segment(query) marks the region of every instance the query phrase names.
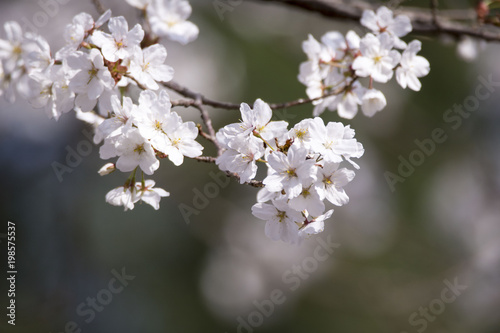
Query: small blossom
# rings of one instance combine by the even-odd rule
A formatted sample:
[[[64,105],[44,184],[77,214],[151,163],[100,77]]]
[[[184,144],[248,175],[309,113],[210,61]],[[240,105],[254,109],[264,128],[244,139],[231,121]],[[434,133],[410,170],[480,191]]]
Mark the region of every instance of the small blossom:
[[[109,20],[108,26],[111,33],[109,34],[99,31],[94,32],[92,39],[93,43],[100,47],[103,55],[106,59],[112,62],[116,62],[120,59],[124,59],[132,56],[135,49],[137,48],[144,37],[144,31],[140,25],[136,24],[132,30],[128,31],[128,23],[124,17],[120,16],[121,17],[114,17]]]
[[[170,193],[160,188],[153,188],[156,183],[152,180],[145,180],[145,183],[137,182],[135,187],[136,191],[135,195],[137,200],[141,200],[150,205],[156,210],[160,209],[159,208],[159,203],[162,197],[166,197],[170,196]]]
[[[104,176],[109,174],[115,171],[116,169],[116,167],[114,163],[108,163],[104,165],[98,172],[99,175]]]
[[[317,217],[309,216],[307,222],[300,228],[299,233],[299,242],[308,237],[315,234],[318,234],[324,231],[324,222],[332,216],[334,210],[332,209],[321,215]]]
[[[93,109],[97,103],[97,100],[101,95],[105,89],[109,90],[113,88],[115,83],[108,69],[104,64],[103,58],[100,52],[96,49],[92,49],[89,54],[78,51],[66,59],[68,66],[77,72],[70,80],[69,85],[70,89],[77,94],[75,102],[75,106],[83,111],[89,111]]]
[[[316,152],[320,153],[326,162],[341,163],[344,158],[350,162],[350,158],[360,158],[364,153],[363,145],[355,140],[353,131],[347,126],[345,127],[342,123],[336,122],[331,122],[324,126],[324,123],[317,127],[317,129],[313,134],[315,138],[315,144],[314,148]]]
[[[134,209],[134,203],[140,200],[136,196],[134,192],[134,187],[126,187],[128,188],[122,186],[114,189],[107,193],[105,198],[108,203],[115,206],[124,206],[125,211]]]
[[[356,71],[356,75],[363,77],[371,77],[378,82],[384,83],[390,80],[393,75],[393,69],[399,62],[401,57],[400,53],[392,49],[394,45],[394,40],[388,33],[383,33],[378,36],[374,36],[373,34],[368,34],[361,40],[360,45],[361,56],[357,57],[352,64],[352,68]]]
[[[394,38],[395,46],[401,49],[406,48],[406,44],[398,37],[403,37],[412,31],[412,26],[409,17],[405,15],[400,15],[393,18],[393,12],[385,6],[381,6],[376,13],[371,10],[365,10],[362,15],[361,22],[362,25],[372,30],[376,34],[381,34],[385,32],[389,34]]]
[[[20,26],[17,22],[13,21],[9,21],[4,24],[7,40],[0,39],[0,60],[2,60],[3,70],[7,73],[12,72],[20,65],[19,62],[22,58],[24,52],[23,47],[23,43],[24,39],[22,30]]]
[[[299,228],[296,222],[302,222],[304,219],[301,213],[291,209],[285,200],[273,200],[272,204],[260,203],[255,204],[252,208],[252,214],[262,220],[266,221],[265,232],[266,236],[273,240],[282,240],[283,242],[295,244],[299,241],[298,236]]]
[[[191,6],[187,0],[152,0],[152,3],[148,5],[147,10],[152,31],[160,37],[166,37],[183,45],[190,43],[198,37],[199,31],[198,27],[187,19],[190,17],[192,10]]]
[[[240,183],[242,184],[253,179],[257,173],[257,169],[256,160],[260,159],[264,154],[264,150],[263,146],[254,141],[250,141],[246,142],[243,141],[239,142],[233,142],[231,145],[232,148],[228,148],[222,155],[217,158],[216,163],[221,170],[233,172],[239,176]]]
[[[170,115],[170,121],[165,124],[164,130],[168,137],[169,143],[166,147],[164,153],[168,155],[169,160],[177,166],[182,165],[185,156],[190,158],[194,158],[202,155],[203,146],[197,142],[195,140],[198,135],[198,129],[194,122],[183,122],[180,116],[173,111]]]
[[[396,78],[399,84],[404,88],[408,87],[415,91],[419,91],[421,88],[421,84],[418,78],[425,76],[430,72],[430,65],[428,61],[423,57],[417,55],[421,48],[421,41],[415,40],[409,44],[407,48],[403,53],[401,60],[401,66],[397,68],[396,73]]]
[[[174,72],[173,68],[164,64],[167,54],[165,47],[159,44],[155,44],[142,50],[140,48],[136,48],[134,56],[131,61],[130,68],[130,74],[140,83],[147,87],[146,88],[155,90],[159,89],[157,82],[168,82],[173,78]]]
[[[307,210],[308,213],[317,216],[321,215],[324,211],[325,207],[324,203],[312,181],[311,183],[302,185],[302,191],[297,197],[290,199],[289,204],[294,210],[298,211],[302,211]]]
[[[385,107],[387,103],[384,95],[381,91],[374,89],[369,89],[364,93],[362,100],[362,111],[366,116],[371,117],[377,112],[381,110]]]
[[[152,1],[153,0],[126,0],[126,1],[128,4],[141,10],[145,10],[147,7]]]
[[[110,158],[115,156],[119,156],[115,166],[122,172],[128,172],[132,171],[139,166],[145,174],[152,175],[158,168],[160,163],[156,158],[155,153],[150,143],[142,137],[137,129],[130,129],[123,134],[117,141],[107,141],[100,149],[101,158],[105,159]]]
[[[49,117],[58,120],[61,115],[68,112],[73,109],[74,105],[75,95],[69,88],[65,72],[61,66],[52,66],[45,72],[34,72],[29,75],[30,81],[29,80],[30,93],[27,99],[34,108],[43,108]]]
[[[313,159],[306,159],[308,152],[307,150],[294,145],[292,145],[289,149],[286,155],[284,153],[277,151],[271,153],[268,157],[268,164],[271,169],[271,172],[263,181],[269,191],[274,192],[279,192],[284,190],[289,198],[297,197],[302,191],[302,184],[307,184],[314,180],[316,170],[314,166],[315,162]]]
[[[111,102],[113,113],[110,117],[106,119],[97,127],[94,138],[94,143],[100,143],[103,139],[112,138],[121,135],[124,131],[120,130],[124,127],[132,128],[132,117],[134,113],[136,113],[137,106],[133,104],[131,98],[127,97],[123,97],[123,104],[121,103],[119,98],[115,95],[111,97]]]
[[[339,206],[345,205],[349,202],[349,198],[343,188],[346,185],[354,178],[355,174],[353,171],[344,168],[338,169],[340,163],[330,163],[326,162],[324,166],[318,169],[317,182],[315,183],[315,187],[319,195],[322,200],[326,199],[333,204]]]

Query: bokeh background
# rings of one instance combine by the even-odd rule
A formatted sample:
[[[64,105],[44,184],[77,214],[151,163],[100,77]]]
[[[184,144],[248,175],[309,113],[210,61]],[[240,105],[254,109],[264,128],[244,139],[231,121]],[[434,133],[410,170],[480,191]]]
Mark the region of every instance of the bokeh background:
[[[65,164],[67,148],[76,149],[86,138],[82,131],[87,127],[70,113],[55,122],[20,99],[14,104],[0,101],[0,232],[7,233],[7,220],[17,223],[17,327],[7,326],[5,273],[1,273],[1,332],[64,332],[68,322],[74,321],[83,332],[238,332],[239,318],[247,319],[277,288],[283,291],[286,298],[254,332],[416,332],[424,325],[412,326],[408,317],[440,298],[446,280],[468,286],[466,290],[424,327],[426,332],[481,333],[500,333],[500,89],[496,92],[454,130],[442,120],[444,112],[475,92],[479,77],[499,72],[499,45],[489,44],[472,63],[458,58],[455,42],[433,37],[410,35],[423,41],[423,55],[431,62],[431,72],[419,93],[402,89],[394,82],[380,86],[388,98],[388,107],[371,119],[360,115],[350,122],[366,150],[355,179],[346,189],[352,201],[336,210],[319,239],[332,238],[340,246],[292,292],[282,275],[312,255],[319,242],[314,237],[298,248],[269,240],[264,236],[264,222],[252,217],[250,207],[255,201],[256,189],[232,182],[186,223],[178,205],[193,206],[194,191],[214,182],[210,175],[217,167],[188,160],[179,168],[165,161],[154,177],[158,186],[170,191],[171,197],[162,200],[159,212],[140,204],[131,213],[105,203],[104,196],[109,190],[122,184],[126,176],[117,173],[101,178],[96,172],[105,162],[99,159],[97,148],[59,182],[52,167],[54,161]],[[287,7],[244,1],[220,19],[211,0],[191,0],[194,11],[192,19],[201,29],[200,39],[185,47],[167,41],[168,63],[176,69],[175,81],[219,100],[252,103],[257,97],[269,102],[283,102],[305,96],[305,88],[297,81],[299,63],[306,60],[300,45],[310,32],[318,39],[327,31],[365,31],[355,23],[336,21]],[[386,171],[397,173],[400,155],[406,158],[417,148],[413,140],[429,138],[434,128],[443,128],[449,138],[392,192],[384,176]],[[76,311],[80,303],[106,289],[115,269],[136,277],[88,324]],[[90,2],[70,0],[38,31],[50,41],[53,51],[62,46],[62,29],[81,10],[98,16]],[[17,20],[24,23],[43,10],[36,0],[0,1],[0,21]],[[137,13],[122,0],[102,0],[103,4],[113,10],[113,15],[125,15],[131,24],[139,19]],[[294,123],[311,116],[312,108],[309,104],[277,113],[274,117]],[[237,111],[211,110],[217,128],[240,119]],[[469,8],[473,1],[439,1],[444,8]],[[184,118],[201,122],[196,110],[177,109]],[[6,240],[1,238],[1,271],[6,272]],[[335,112],[323,114],[324,121],[340,121]],[[429,1],[414,1],[411,6],[427,6]]]

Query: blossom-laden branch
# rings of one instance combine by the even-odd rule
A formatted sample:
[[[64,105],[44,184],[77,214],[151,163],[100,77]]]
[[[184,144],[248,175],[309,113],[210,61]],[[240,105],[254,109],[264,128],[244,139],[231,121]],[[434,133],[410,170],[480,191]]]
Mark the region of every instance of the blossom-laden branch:
[[[419,91],[421,87],[420,79],[430,72],[430,64],[424,57],[417,55],[421,48],[420,41],[414,40],[408,43],[401,39],[412,30],[410,17],[394,14],[386,7],[363,11],[360,23],[368,29],[364,36],[350,30],[345,36],[336,31],[327,32],[318,42],[312,35],[301,46],[308,60],[300,65],[298,79],[305,87],[308,98],[279,104],[269,104],[258,98],[252,106],[245,103],[238,104],[215,101],[172,81],[174,69],[166,64],[167,49],[156,41],[163,37],[186,45],[198,36],[198,27],[188,20],[191,8],[187,0],[150,1],[146,0],[126,0],[143,12],[148,27],[146,32],[140,23],[130,28],[124,16],[113,17],[108,9],[96,21],[87,13],[79,13],[65,29],[66,46],[52,53],[49,44],[41,36],[23,33],[20,25],[13,21],[5,23],[7,40],[0,40],[0,93],[12,101],[18,95],[27,99],[35,108],[44,108],[50,117],[57,119],[74,108],[81,119],[96,124],[94,143],[102,143],[98,153],[103,160],[117,159],[101,168],[99,174],[104,175],[117,170],[130,174],[124,184],[105,195],[108,203],[130,209],[140,200],[158,210],[160,198],[170,196],[167,191],[155,187],[155,181],[143,177],[153,175],[168,160],[176,166],[181,166],[186,158],[214,164],[228,176],[260,189],[252,214],[266,222],[266,235],[272,239],[292,243],[299,243],[310,235],[324,231],[324,222],[334,212],[327,205],[343,206],[350,199],[342,188],[354,179],[355,172],[340,166],[344,164],[360,169],[353,160],[363,156],[364,149],[352,128],[339,122],[325,122],[319,115],[326,110],[336,111],[339,117],[353,119],[361,108],[364,115],[371,117],[387,105],[386,97],[373,85],[388,83],[394,76],[401,87]],[[287,121],[272,121],[273,110],[287,108],[308,103],[314,104],[313,118],[302,119],[290,129]],[[216,132],[207,107],[241,111],[241,122],[226,125]],[[204,126],[183,119],[171,106],[193,107],[199,110]],[[203,156],[204,146],[197,141],[201,137],[215,144],[217,156]],[[268,170],[262,182],[255,179],[260,165]],[[129,87],[138,87],[142,90],[137,100],[131,98]],[[178,92],[186,100],[171,100],[170,91]],[[97,10],[103,12],[102,4],[94,0]],[[101,116],[91,115],[96,106]],[[107,23],[108,33],[102,28]]]
[[[437,14],[435,8],[427,10],[421,8],[401,7],[396,10],[397,14],[407,15],[410,19],[413,27],[413,32],[421,34],[432,35],[446,34],[458,38],[465,36],[473,37],[487,41],[500,42],[500,29],[490,25],[478,25],[477,16],[478,16],[474,10],[463,11],[451,10],[441,10]],[[295,7],[318,13],[326,17],[337,19],[345,19],[355,21],[359,21],[365,10],[373,10],[381,4],[372,4],[362,1],[319,0],[253,0],[258,2],[278,3]],[[469,24],[462,23],[457,21],[469,21]]]

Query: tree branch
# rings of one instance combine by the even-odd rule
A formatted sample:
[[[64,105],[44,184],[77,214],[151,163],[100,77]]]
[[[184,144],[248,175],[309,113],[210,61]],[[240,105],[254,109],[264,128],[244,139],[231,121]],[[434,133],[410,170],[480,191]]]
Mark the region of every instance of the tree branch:
[[[187,98],[191,98],[194,100],[180,100],[172,101],[173,106],[193,107],[197,107],[197,103],[196,99],[200,97],[201,104],[211,106],[217,108],[229,110],[239,110],[241,105],[227,102],[223,102],[217,101],[207,98],[201,94],[193,91],[177,83],[171,81],[167,83],[163,83],[164,86]],[[336,90],[317,98],[309,99],[305,99],[303,98],[289,102],[269,104],[270,108],[274,110],[285,109],[311,103],[318,100],[341,93],[345,88],[343,88]]]
[[[402,7],[395,10],[398,14],[405,14],[411,19],[413,27],[413,32],[422,34],[431,35],[447,34],[459,38],[463,36],[468,36],[473,37],[487,41],[500,41],[500,30],[492,26],[485,25],[480,27],[468,25],[462,23],[454,22],[453,19],[469,19],[473,24],[476,17],[473,10],[465,12],[451,11],[440,11],[439,15],[433,15],[433,9],[424,10],[420,8]],[[254,1],[283,4],[299,8],[318,13],[329,18],[343,19],[355,21],[359,21],[364,10],[369,9],[373,10],[383,4],[375,5],[362,1],[320,0],[252,0]]]
[[[207,156],[201,156],[199,157],[195,157],[194,159],[200,162],[209,163],[216,163],[216,159],[215,157]],[[250,181],[243,184],[258,188],[263,188],[264,186],[263,181],[252,180]],[[225,172],[229,178],[230,177],[231,177],[239,181],[240,177],[235,173],[232,173],[227,171]]]
[[[92,4],[93,3],[95,8],[100,15],[102,15],[105,11],[105,10],[101,2],[99,1],[101,0],[92,0]]]

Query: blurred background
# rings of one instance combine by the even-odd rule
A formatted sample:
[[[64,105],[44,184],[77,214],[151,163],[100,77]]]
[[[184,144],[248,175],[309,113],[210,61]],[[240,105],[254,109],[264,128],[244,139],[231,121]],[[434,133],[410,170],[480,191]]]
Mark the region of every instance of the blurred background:
[[[82,131],[89,128],[67,113],[56,123],[21,99],[12,105],[0,100],[0,172],[3,176],[0,193],[1,271],[6,272],[6,243],[7,221],[15,222],[18,272],[16,290],[17,315],[15,328],[6,324],[7,284],[2,276],[0,332],[171,332],[407,332],[500,333],[500,91],[496,91],[456,129],[443,121],[443,114],[455,104],[461,104],[480,84],[478,77],[498,72],[498,44],[487,45],[475,61],[467,62],[458,57],[456,42],[413,35],[405,37],[406,42],[416,37],[424,42],[421,54],[431,62],[431,74],[424,79],[421,93],[401,89],[394,80],[378,87],[387,95],[388,107],[371,119],[361,114],[351,121],[339,119],[336,113],[326,112],[323,120],[350,123],[366,150],[354,181],[346,187],[351,203],[337,208],[322,234],[296,247],[266,239],[263,222],[253,217],[250,209],[255,201],[257,190],[232,181],[226,186],[215,186],[218,193],[186,220],[179,210],[180,205],[194,207],[195,192],[213,186],[217,167],[188,160],[179,168],[164,160],[153,180],[172,195],[162,200],[159,212],[144,204],[129,212],[107,204],[103,198],[110,189],[122,185],[127,175],[117,173],[101,178],[96,171],[106,162],[99,159],[98,146],[59,181],[52,166],[55,161],[65,165],[69,148],[74,150],[88,140]],[[191,0],[194,14],[190,19],[200,27],[200,38],[186,47],[167,41],[168,63],[176,69],[175,81],[215,99],[251,103],[258,97],[270,102],[284,102],[305,96],[305,88],[297,80],[299,64],[307,59],[300,46],[310,32],[318,39],[328,31],[365,31],[355,23],[336,21],[287,7],[244,1],[220,17],[210,0]],[[398,173],[399,155],[407,159],[417,147],[414,141],[429,138],[435,128],[443,128],[448,138],[403,182],[397,183],[393,192],[385,179],[386,172]],[[56,51],[63,45],[62,30],[82,10],[98,17],[90,1],[65,0],[56,15],[38,29]],[[0,1],[0,21],[17,20],[23,25],[44,9],[36,0]],[[307,105],[275,113],[275,118],[292,124],[312,115],[312,107]],[[104,6],[128,18],[131,27],[138,19],[136,11],[122,0],[102,0]],[[330,239],[339,245],[326,260],[310,267],[311,259],[320,243]],[[217,128],[239,119],[238,111],[210,110]],[[131,278],[121,292],[110,295],[108,283],[123,269]],[[467,286],[449,305],[441,300],[443,291],[455,282]],[[439,1],[444,8],[471,8],[473,1]],[[88,314],[88,298],[99,297],[107,304]],[[196,110],[178,108],[184,119],[201,122]],[[276,290],[281,291],[281,304],[268,305]],[[428,6],[428,1],[414,1],[411,6]],[[427,319],[420,311],[430,308]]]

